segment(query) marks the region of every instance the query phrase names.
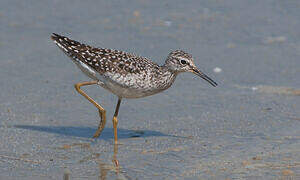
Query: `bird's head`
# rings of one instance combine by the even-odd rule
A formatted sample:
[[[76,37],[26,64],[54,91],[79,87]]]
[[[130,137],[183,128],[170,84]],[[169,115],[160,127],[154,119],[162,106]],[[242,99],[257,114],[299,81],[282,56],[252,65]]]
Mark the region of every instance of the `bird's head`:
[[[215,82],[210,78],[198,69],[194,63],[194,61],[191,55],[181,50],[174,50],[176,51],[172,51],[168,56],[165,63],[165,67],[167,67],[172,72],[177,74],[183,72],[191,72],[199,76],[207,81],[213,86],[217,86],[217,83]]]

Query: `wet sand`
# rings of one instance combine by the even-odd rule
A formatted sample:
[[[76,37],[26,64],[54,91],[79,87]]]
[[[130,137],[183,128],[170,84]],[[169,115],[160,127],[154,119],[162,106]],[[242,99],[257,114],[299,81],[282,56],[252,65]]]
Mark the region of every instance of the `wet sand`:
[[[217,0],[195,1],[107,1],[27,1],[5,0],[0,2],[0,88],[0,179],[112,179],[289,179],[300,179],[300,99],[299,95],[300,89],[300,38],[299,34],[300,24],[300,1],[241,1],[233,0],[221,1]],[[196,65],[220,85],[215,89],[205,81],[188,73],[180,75],[170,89],[160,94],[141,99],[123,101],[119,113],[119,133],[120,145],[114,147],[113,140],[112,117],[117,98],[100,87],[89,87],[84,89],[107,110],[108,123],[99,139],[91,138],[97,127],[99,120],[97,109],[75,91],[73,84],[88,80],[72,62],[49,40],[52,31],[94,46],[123,50],[148,57],[161,65],[170,51],[176,49],[184,49],[193,55]],[[115,160],[120,163],[116,168]]]

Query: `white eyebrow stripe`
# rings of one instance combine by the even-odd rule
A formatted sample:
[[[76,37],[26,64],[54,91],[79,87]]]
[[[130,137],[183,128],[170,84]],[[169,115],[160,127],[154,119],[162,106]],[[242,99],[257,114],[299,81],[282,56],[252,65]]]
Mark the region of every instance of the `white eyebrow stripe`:
[[[184,60],[188,62],[189,62],[189,59],[182,57],[176,57],[180,60]]]

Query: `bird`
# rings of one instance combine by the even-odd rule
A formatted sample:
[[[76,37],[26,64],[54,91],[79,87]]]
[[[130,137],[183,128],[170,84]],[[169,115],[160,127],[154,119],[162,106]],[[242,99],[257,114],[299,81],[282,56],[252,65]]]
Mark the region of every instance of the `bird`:
[[[93,136],[93,139],[99,137],[106,124],[106,110],[99,104],[82,90],[80,87],[92,85],[98,85],[109,91],[118,97],[116,108],[113,116],[114,142],[118,143],[117,130],[118,121],[117,117],[122,99],[129,99],[140,98],[153,95],[161,92],[169,88],[174,82],[178,74],[185,72],[190,72],[202,78],[216,88],[217,83],[197,68],[194,62],[192,55],[182,50],[174,50],[169,53],[163,65],[159,65],[148,58],[122,51],[111,49],[94,47],[71,39],[67,37],[54,33],[50,36],[54,42],[78,67],[82,72],[90,78],[90,81],[80,82],[74,85],[78,93],[79,93],[94,105],[98,110],[100,118],[100,121],[97,129]]]

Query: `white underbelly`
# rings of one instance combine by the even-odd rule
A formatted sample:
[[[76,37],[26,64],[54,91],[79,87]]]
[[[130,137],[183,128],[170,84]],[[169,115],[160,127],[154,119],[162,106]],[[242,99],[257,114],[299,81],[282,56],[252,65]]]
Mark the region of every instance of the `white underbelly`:
[[[127,87],[124,87],[116,83],[112,82],[108,80],[103,81],[99,82],[99,85],[108,90],[119,97],[124,98],[139,98],[149,96],[160,92],[164,90],[162,89],[154,89],[150,90],[144,89],[139,89]]]

